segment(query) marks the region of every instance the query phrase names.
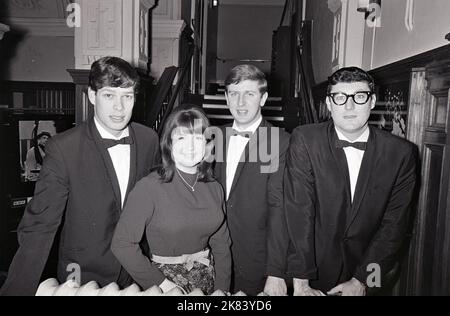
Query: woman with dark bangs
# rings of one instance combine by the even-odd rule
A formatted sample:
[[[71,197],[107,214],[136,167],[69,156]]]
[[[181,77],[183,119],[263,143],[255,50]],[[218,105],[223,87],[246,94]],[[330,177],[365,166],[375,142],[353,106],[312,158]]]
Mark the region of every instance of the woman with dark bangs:
[[[216,290],[229,291],[231,269],[230,240],[225,218],[224,195],[221,185],[213,179],[211,165],[207,160],[207,153],[208,142],[204,134],[209,125],[209,121],[201,109],[189,104],[176,109],[167,120],[161,139],[162,167],[139,182],[130,194],[124,211],[118,223],[112,243],[112,250],[116,257],[139,285],[145,290],[158,285],[164,293],[178,287],[187,293],[199,288],[206,294],[211,294]],[[152,258],[147,258],[142,252],[139,244],[145,233]]]

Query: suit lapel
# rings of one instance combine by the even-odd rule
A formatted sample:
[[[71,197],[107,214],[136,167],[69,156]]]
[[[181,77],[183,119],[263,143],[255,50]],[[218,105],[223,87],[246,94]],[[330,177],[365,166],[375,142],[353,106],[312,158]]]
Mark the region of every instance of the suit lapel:
[[[131,137],[133,141],[131,145],[130,146],[130,167],[129,180],[125,197],[124,206],[126,203],[127,199],[130,192],[134,187],[136,182],[138,164],[137,157],[137,138],[133,128],[131,124],[129,125],[129,129],[130,137]]]
[[[96,147],[100,154],[102,158],[106,172],[110,181],[111,188],[115,198],[118,208],[121,209],[121,199],[120,188],[117,177],[111,158],[107,149],[101,142],[101,138],[100,134],[96,128],[94,120],[92,119],[89,124],[89,129],[93,139],[96,145]]]
[[[349,206],[348,207],[347,213],[350,212],[352,198],[351,200],[351,193],[350,180],[347,159],[344,150],[336,147],[335,143],[338,138],[337,134],[335,130],[334,124],[330,124],[328,131],[329,136],[328,138],[330,142],[329,144],[331,152],[333,153],[333,156],[342,178],[344,182],[346,198]]]
[[[231,188],[230,192],[230,196],[231,196],[235,188],[240,177],[245,164],[246,164],[247,159],[247,154],[249,145],[247,144],[241,157],[241,159],[237,166],[235,174]]]
[[[221,126],[220,129],[222,134],[217,136],[215,142],[215,160],[216,158],[215,165],[215,173],[216,179],[220,182],[226,193],[226,172],[227,150],[229,140],[229,136],[226,134],[227,126]]]
[[[242,174],[243,169],[250,160],[250,157],[257,160],[255,162],[259,161],[258,150],[259,146],[261,146],[259,137],[260,133],[259,132],[261,127],[265,127],[267,123],[263,120],[259,127],[251,137],[245,148],[237,167],[232,186],[230,192],[230,196],[231,196],[236,187],[239,180]]]
[[[364,197],[367,191],[373,171],[374,164],[376,151],[376,137],[373,128],[370,128],[370,134],[367,146],[367,149],[364,155],[360,170],[358,177],[354,198],[354,201],[352,206],[351,215],[349,218],[347,229],[349,229],[351,225],[354,221],[359,211]]]

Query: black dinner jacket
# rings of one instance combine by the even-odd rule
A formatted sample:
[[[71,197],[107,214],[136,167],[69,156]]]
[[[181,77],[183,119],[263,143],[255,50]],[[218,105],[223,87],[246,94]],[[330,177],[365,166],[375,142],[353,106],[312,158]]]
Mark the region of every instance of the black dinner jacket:
[[[227,208],[227,220],[232,241],[233,270],[237,270],[249,280],[256,282],[263,282],[268,275],[284,278],[286,270],[286,258],[288,238],[283,207],[283,178],[286,154],[289,143],[289,134],[283,130],[278,128],[263,120],[256,132],[251,137],[244,151],[245,160],[239,163],[236,171],[229,198],[226,204]],[[226,163],[228,143],[231,136],[230,132],[232,125],[220,127],[226,142],[215,145],[223,148],[222,159],[215,164],[215,175],[226,193]],[[275,154],[278,165],[278,169],[275,162],[269,173],[261,173],[261,166],[270,166],[260,154],[260,150],[268,154],[272,145],[272,128],[279,130],[279,137],[273,140],[278,142],[279,154]],[[263,129],[267,130],[268,137],[261,137]],[[257,157],[256,161],[250,163],[249,156]]]
[[[370,135],[360,171],[353,203],[351,197],[349,174],[345,152],[335,146],[337,135],[333,122],[299,127],[292,134],[290,147],[287,157],[287,164],[285,180],[285,201],[287,222],[290,236],[295,249],[289,258],[289,273],[293,278],[308,279],[314,288],[327,292],[337,285],[347,281],[354,277],[365,283],[369,274],[374,271],[372,264],[379,264],[382,274],[388,273],[394,264],[405,237],[416,181],[416,154],[414,145],[377,128],[370,127]]]
[[[102,287],[114,282],[118,282],[119,276],[124,271],[109,249],[113,234],[121,213],[121,201],[120,188],[108,150],[101,142],[101,138],[93,119],[87,122],[53,138],[47,146],[47,151],[43,167],[40,173],[40,178],[36,185],[34,197],[27,207],[18,230],[19,248],[10,267],[8,278],[1,291],[0,295],[34,295],[36,291],[56,233],[62,222],[62,231],[59,247],[58,270],[58,280],[64,283],[70,274],[75,271],[70,264],[78,264],[81,270],[81,284],[95,280]],[[129,130],[133,143],[130,147],[130,176],[127,196],[137,181],[150,173],[150,169],[159,163],[159,144],[157,135],[152,129],[131,122]]]

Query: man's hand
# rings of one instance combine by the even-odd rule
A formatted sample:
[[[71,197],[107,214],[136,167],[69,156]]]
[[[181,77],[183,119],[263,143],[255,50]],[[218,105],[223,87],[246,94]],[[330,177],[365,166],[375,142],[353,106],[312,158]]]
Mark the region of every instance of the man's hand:
[[[163,293],[167,293],[178,287],[175,283],[167,279],[166,278],[160,286],[159,286]]]
[[[285,280],[280,278],[269,276],[266,281],[264,291],[265,294],[269,296],[287,296],[287,288]]]
[[[341,296],[365,296],[366,294],[366,289],[365,285],[358,280],[354,278],[349,281],[339,285],[331,290],[326,294],[330,295],[334,295],[341,294]]]
[[[294,296],[324,296],[326,295],[322,292],[314,289],[309,286],[309,280],[294,279]]]

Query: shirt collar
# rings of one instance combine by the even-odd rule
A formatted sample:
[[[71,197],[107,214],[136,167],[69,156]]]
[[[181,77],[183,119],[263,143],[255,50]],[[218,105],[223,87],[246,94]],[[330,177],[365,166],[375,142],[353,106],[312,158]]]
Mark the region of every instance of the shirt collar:
[[[351,143],[358,142],[367,142],[369,138],[370,134],[370,130],[368,126],[361,136],[357,139],[353,141],[351,141],[342,133],[335,127],[335,129],[339,139],[347,141]]]
[[[108,131],[98,122],[97,118],[94,117],[94,121],[97,129],[100,135],[103,139],[110,139],[119,140],[125,137],[128,137],[129,135],[129,128],[127,127],[123,130],[119,136],[120,137],[117,137],[113,135]]]
[[[241,130],[237,125],[235,120],[233,124],[233,129],[237,130],[239,132],[250,132],[254,134],[258,128],[261,124],[263,119],[261,115],[260,117],[256,122],[246,129],[245,130]]]

